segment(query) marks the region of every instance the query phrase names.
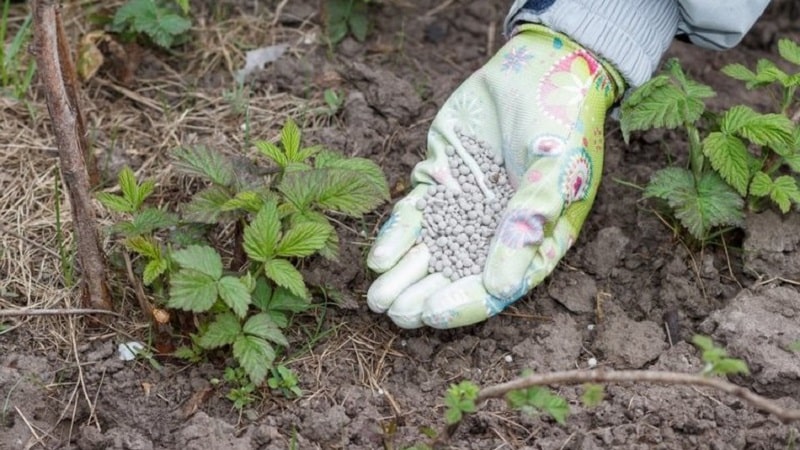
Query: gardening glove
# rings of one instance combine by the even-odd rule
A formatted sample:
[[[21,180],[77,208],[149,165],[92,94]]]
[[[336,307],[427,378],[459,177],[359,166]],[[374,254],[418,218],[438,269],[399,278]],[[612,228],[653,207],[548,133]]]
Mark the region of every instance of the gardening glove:
[[[607,111],[624,89],[624,83],[616,70],[603,63],[566,36],[539,25],[525,24],[485,66],[465,81],[449,98],[433,121],[428,137],[428,157],[412,171],[413,190],[396,204],[391,215],[381,229],[368,257],[368,267],[381,274],[373,283],[366,296],[372,311],[385,312],[402,328],[420,327],[451,328],[479,322],[497,314],[547,277],[576,238],[594,200],[602,172],[604,119]],[[464,160],[474,181],[488,200],[498,196],[487,187],[486,164],[478,165],[466,147],[476,144],[488,150],[496,162],[502,164],[514,193],[503,211],[496,213],[497,225],[482,272],[452,281],[441,272],[429,273],[431,250],[419,237],[424,224],[420,204],[437,184],[459,193],[464,185],[452,174],[448,154]]]

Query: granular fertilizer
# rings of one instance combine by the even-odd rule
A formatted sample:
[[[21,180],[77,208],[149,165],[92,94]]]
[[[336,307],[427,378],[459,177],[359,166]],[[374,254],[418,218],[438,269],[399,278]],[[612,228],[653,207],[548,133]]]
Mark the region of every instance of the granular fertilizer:
[[[418,243],[425,243],[431,252],[428,273],[440,273],[454,281],[465,276],[481,274],[485,264],[490,242],[496,230],[500,216],[514,192],[500,160],[492,155],[487,144],[458,132],[461,143],[473,159],[483,175],[484,186],[494,194],[494,198],[486,197],[470,167],[450,145],[445,149],[452,176],[459,182],[461,192],[441,184],[430,186],[426,195],[416,203],[417,208],[423,212],[423,224]]]

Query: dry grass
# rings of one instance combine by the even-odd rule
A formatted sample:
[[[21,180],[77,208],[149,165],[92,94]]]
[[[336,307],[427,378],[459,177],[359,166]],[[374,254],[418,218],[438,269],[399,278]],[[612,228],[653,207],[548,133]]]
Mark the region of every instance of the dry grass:
[[[227,152],[252,152],[246,142],[242,115],[233,105],[228,94],[235,86],[232,74],[243,64],[245,50],[281,42],[290,44],[290,52],[298,54],[309,50],[320,30],[311,22],[292,28],[272,26],[272,13],[263,10],[258,14],[242,14],[232,11],[229,18],[219,17],[220,11],[205,11],[198,3],[192,44],[172,55],[145,49],[132,86],[122,86],[106,69],[84,84],[82,106],[87,122],[91,141],[107,186],[113,186],[118,169],[129,164],[140,178],[153,178],[157,183],[155,203],[167,204],[189,195],[196,185],[172,171],[168,163],[170,150],[182,145],[202,144]],[[25,104],[0,100],[0,142],[5,143],[0,158],[0,309],[80,307],[77,289],[65,285],[59,254],[56,202],[58,161],[45,104],[35,85]],[[309,101],[267,89],[249,92],[250,139],[275,139],[284,120],[321,105],[309,105]],[[123,1],[109,2],[84,1],[70,3],[63,11],[67,31],[73,43],[90,30],[89,15],[102,11],[112,11]],[[53,335],[71,335],[64,317],[41,317],[15,318],[12,327],[28,326],[34,335],[62,348],[71,339],[54,339]],[[111,276],[117,309],[131,319],[129,323],[115,322],[119,331],[133,333],[142,326],[131,288],[121,277]],[[61,223],[64,235],[63,244],[69,255],[73,246],[69,205],[61,188]],[[98,222],[103,229],[116,220],[97,203]],[[16,8],[11,15],[25,16],[25,8]],[[105,237],[106,248],[113,244]],[[202,19],[216,15],[215,21]]]

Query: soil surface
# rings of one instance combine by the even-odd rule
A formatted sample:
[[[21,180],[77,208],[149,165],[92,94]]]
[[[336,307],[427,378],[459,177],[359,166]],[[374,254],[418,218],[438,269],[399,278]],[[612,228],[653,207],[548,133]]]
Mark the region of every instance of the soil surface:
[[[685,161],[686,138],[676,131],[651,131],[623,144],[618,124],[609,118],[603,184],[580,239],[548,280],[503,314],[476,326],[447,331],[398,329],[386,317],[369,312],[364,296],[373,277],[364,266],[365,249],[391,205],[359,222],[342,224],[343,251],[339,263],[316,262],[305,269],[308,282],[338,293],[298,319],[285,363],[297,373],[304,396],[291,400],[267,390],[241,412],[233,408],[222,380],[223,358],[191,365],[166,356],[123,363],[117,356],[117,345],[132,340],[148,342],[149,330],[128,289],[120,289],[119,308],[127,317],[114,324],[89,326],[81,319],[56,318],[7,321],[0,337],[0,449],[399,449],[427,441],[423,429],[442,427],[444,393],[450,384],[466,378],[484,386],[513,379],[526,369],[542,372],[589,367],[591,360],[603,368],[699,372],[703,367],[697,350],[686,341],[695,333],[704,333],[750,364],[751,374],[730,379],[786,407],[800,408],[800,356],[788,349],[800,337],[800,221],[797,213],[784,217],[770,211],[748,217],[748,233],[729,233],[725,244],[700,249],[686,244],[631,184],[644,185],[652,173],[673,161]],[[364,44],[348,38],[333,51],[322,43],[316,1],[256,2],[231,0],[197,10],[197,40],[187,45],[201,47],[214,40],[229,54],[167,54],[144,49],[132,83],[103,70],[85,84],[86,108],[95,141],[105,152],[109,180],[122,163],[134,165],[143,176],[158,176],[161,195],[198,187],[168,170],[164,154],[170,145],[198,143],[236,150],[242,141],[241,117],[211,101],[233,87],[233,72],[243,64],[242,50],[279,43],[289,43],[287,54],[247,79],[247,100],[259,114],[253,133],[272,139],[287,115],[301,118],[307,144],[320,144],[377,161],[386,171],[395,201],[407,192],[409,171],[423,157],[426,128],[451,91],[503,43],[500,31],[507,0],[446,2],[433,10],[417,0],[383,2],[372,9],[370,36]],[[554,388],[569,400],[572,413],[564,426],[545,416],[527,416],[493,400],[467,419],[448,443],[453,449],[794,449],[800,434],[798,424],[784,424],[738,399],[701,388],[643,385],[610,385],[602,404],[589,410],[581,406],[579,387]],[[718,91],[711,108],[746,103],[758,109],[771,108],[772,98],[750,92],[718,71],[726,64],[739,61],[752,67],[759,57],[773,58],[778,37],[799,38],[800,31],[777,2],[738,49],[717,53],[676,42],[667,56],[678,56],[689,74]],[[57,282],[58,265],[51,261],[28,269],[34,282],[9,282],[0,292],[14,307],[36,307],[47,294],[40,285],[76,296]],[[7,106],[7,117],[52,148],[41,94],[36,118],[17,105]],[[51,149],[29,147],[31,163],[19,163],[12,175],[55,164]],[[343,108],[331,117],[323,114],[322,91],[330,86],[346,94]],[[13,237],[4,237],[5,259],[34,244]],[[239,22],[248,34],[226,36],[225,27]],[[0,264],[0,279],[12,279],[12,260]],[[7,222],[2,226],[24,236],[28,231]],[[213,115],[211,122],[192,122],[206,111]],[[70,30],[75,39],[86,30]]]

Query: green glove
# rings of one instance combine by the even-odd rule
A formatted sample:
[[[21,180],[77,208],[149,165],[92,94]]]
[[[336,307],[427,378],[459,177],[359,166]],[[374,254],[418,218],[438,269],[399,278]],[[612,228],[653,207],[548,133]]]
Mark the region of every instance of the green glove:
[[[425,325],[438,328],[450,328],[477,323],[502,311],[547,277],[575,240],[593,202],[601,178],[603,155],[603,131],[606,112],[625,88],[617,71],[603,63],[567,37],[538,25],[524,25],[484,67],[469,78],[452,94],[434,119],[428,137],[428,158],[417,165],[412,174],[413,191],[395,205],[391,216],[381,229],[368,257],[368,266],[382,275],[375,280],[366,295],[372,311],[386,312],[400,327],[413,328]],[[438,271],[429,272],[432,250],[420,237],[426,217],[420,207],[435,184],[456,192],[468,189],[452,171],[454,157],[464,161],[470,180],[487,199],[499,198],[488,182],[487,164],[478,164],[471,148],[477,144],[487,150],[497,163],[502,161],[508,179],[515,192],[502,212],[495,213],[497,228],[490,242],[482,273],[466,276],[454,281]],[[437,220],[450,210],[435,211]]]

